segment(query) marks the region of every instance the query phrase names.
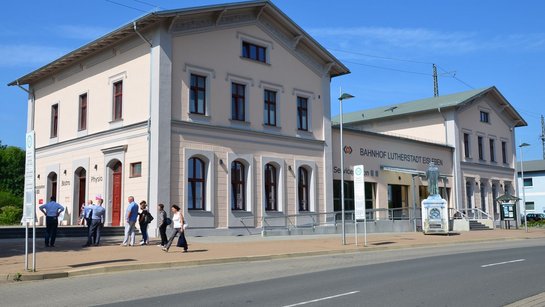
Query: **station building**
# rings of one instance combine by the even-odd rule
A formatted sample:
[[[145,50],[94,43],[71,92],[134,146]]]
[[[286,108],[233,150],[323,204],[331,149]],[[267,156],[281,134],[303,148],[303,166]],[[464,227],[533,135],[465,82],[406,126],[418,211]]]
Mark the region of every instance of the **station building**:
[[[269,1],[249,2],[156,12],[140,18],[12,82],[12,86],[28,85],[28,131],[35,131],[36,157],[36,201],[41,204],[53,196],[67,208],[64,225],[76,225],[84,201],[100,194],[105,200],[107,226],[123,226],[127,196],[147,201],[153,215],[159,203],[180,205],[193,233],[238,233],[270,227],[331,226],[334,222],[331,213],[340,208],[340,161],[339,128],[331,122],[330,102],[336,98],[330,95],[330,79],[351,71]],[[441,171],[441,193],[453,210],[478,209],[492,216],[497,210],[491,199],[506,190],[513,190],[516,183],[514,166],[515,156],[514,128],[527,124],[495,87],[483,89],[345,114],[344,145],[347,205],[350,210],[351,166],[361,164],[366,166],[366,196],[370,220],[416,219],[416,209],[426,196],[425,169],[432,160]]]
[[[517,162],[518,182],[519,190],[517,196],[521,199],[523,199],[523,194],[522,189],[524,189],[524,194],[526,209],[526,213],[545,213],[545,160],[533,160],[529,161],[523,161],[521,167],[520,161]],[[524,177],[523,179],[521,169],[524,173]],[[522,210],[519,214],[523,214]]]
[[[517,188],[515,167],[516,155],[515,128],[528,125],[495,86],[458,93],[413,101],[345,114],[343,122],[350,138],[345,143],[352,150],[345,150],[345,173],[355,164],[369,165],[368,182],[381,182],[369,188],[376,197],[373,201],[373,208],[392,209],[418,207],[427,196],[427,183],[423,173],[431,161],[439,167],[442,180],[441,193],[451,209],[451,215],[456,214],[470,218],[476,217],[493,222],[499,219],[499,209],[495,199],[505,193],[515,195]],[[334,169],[338,169],[339,151],[334,151]],[[370,135],[379,135],[383,142],[376,142]],[[340,172],[334,172],[334,180],[339,179]],[[337,138],[334,132],[333,143],[335,148]],[[339,122],[337,116],[332,122]],[[399,214],[407,214],[402,209]]]

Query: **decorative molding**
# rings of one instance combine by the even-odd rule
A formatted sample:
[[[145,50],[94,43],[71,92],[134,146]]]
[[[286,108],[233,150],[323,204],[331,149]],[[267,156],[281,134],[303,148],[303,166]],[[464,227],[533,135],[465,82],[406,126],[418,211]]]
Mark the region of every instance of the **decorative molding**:
[[[190,31],[203,28],[207,28],[215,26],[216,24],[215,20],[210,16],[205,17],[207,18],[200,18],[180,19],[179,21],[175,22],[172,28],[172,32],[183,32]]]
[[[127,71],[123,71],[123,72],[118,73],[109,77],[108,80],[108,85],[114,84],[113,83],[123,79],[127,79],[128,77]]]
[[[253,78],[251,78],[234,74],[228,73],[227,72],[225,79],[225,81],[231,81],[229,80],[239,81],[250,84],[253,88],[254,85],[254,81]]]
[[[229,14],[225,14],[219,19],[219,23],[216,25],[224,25],[238,23],[244,23],[257,20],[256,19],[256,15],[252,12],[245,12],[241,13]]]
[[[269,87],[273,89],[279,90],[283,93],[285,92],[284,87],[283,85],[278,84],[261,80],[262,81],[259,81],[258,87],[261,88],[265,87]]]
[[[313,99],[314,101],[315,97],[315,93],[311,91],[308,91],[296,88],[293,88],[292,93],[292,95],[296,96],[296,95],[308,97]]]
[[[105,154],[109,154],[117,152],[126,152],[128,147],[128,145],[120,145],[118,146],[111,147],[109,148],[101,149],[102,153]]]
[[[236,38],[239,39],[246,41],[250,43],[254,43],[272,49],[274,49],[274,45],[273,41],[267,40],[251,35],[238,31],[236,33]]]
[[[218,15],[215,22],[216,26],[218,26],[220,22],[221,19],[225,13],[226,13],[227,9],[223,9]]]
[[[185,63],[183,70],[184,72],[191,71],[200,72],[211,75],[214,80],[216,78],[216,74],[214,69],[212,69],[196,65],[189,64]]]

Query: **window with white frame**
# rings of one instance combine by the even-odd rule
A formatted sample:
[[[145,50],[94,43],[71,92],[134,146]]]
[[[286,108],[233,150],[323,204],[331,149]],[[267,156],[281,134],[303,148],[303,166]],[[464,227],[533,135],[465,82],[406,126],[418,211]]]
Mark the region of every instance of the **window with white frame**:
[[[305,212],[310,211],[310,181],[309,172],[306,168],[302,166],[298,168],[298,184],[297,182],[298,190],[298,208],[300,212]]]
[[[236,211],[246,211],[246,168],[244,164],[240,161],[236,160],[231,163],[231,210]]]
[[[201,159],[197,157],[193,157],[188,160],[187,183],[188,210],[205,210],[206,192],[206,179],[205,162]]]
[[[273,164],[269,163],[265,167],[264,179],[265,185],[265,211],[278,211],[278,175],[277,168]]]

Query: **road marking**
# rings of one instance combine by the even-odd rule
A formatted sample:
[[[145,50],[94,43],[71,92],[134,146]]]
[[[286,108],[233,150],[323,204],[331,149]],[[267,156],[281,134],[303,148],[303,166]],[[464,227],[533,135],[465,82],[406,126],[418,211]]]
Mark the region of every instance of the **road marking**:
[[[521,262],[525,261],[525,259],[518,259],[516,260],[508,261],[496,263],[489,264],[483,265],[481,265],[481,268],[484,268],[494,266],[506,264],[512,263]]]
[[[303,305],[317,302],[335,298],[349,295],[354,294],[359,292],[361,291],[351,291],[353,292],[349,292],[341,294],[325,297],[308,301],[306,301],[294,304],[282,306],[285,307],[290,307]]]

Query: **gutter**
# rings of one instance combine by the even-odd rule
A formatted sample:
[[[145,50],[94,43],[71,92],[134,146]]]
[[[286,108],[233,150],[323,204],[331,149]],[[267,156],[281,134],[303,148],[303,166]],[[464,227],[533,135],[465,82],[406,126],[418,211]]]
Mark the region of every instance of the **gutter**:
[[[145,42],[150,46],[150,64],[149,87],[149,101],[148,105],[149,105],[147,125],[148,143],[148,163],[147,186],[147,192],[148,204],[150,200],[151,170],[151,142],[152,138],[151,133],[151,123],[152,105],[151,107],[152,101],[152,82],[153,62],[152,50],[153,46],[152,43],[141,34],[138,30],[136,21],[134,21],[133,26],[134,32]]]

